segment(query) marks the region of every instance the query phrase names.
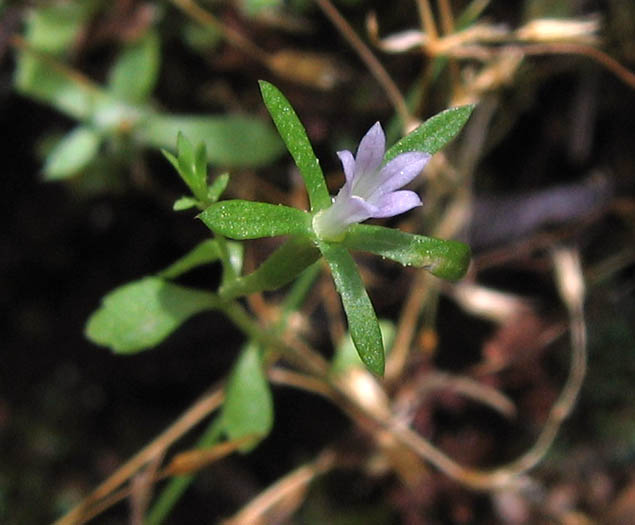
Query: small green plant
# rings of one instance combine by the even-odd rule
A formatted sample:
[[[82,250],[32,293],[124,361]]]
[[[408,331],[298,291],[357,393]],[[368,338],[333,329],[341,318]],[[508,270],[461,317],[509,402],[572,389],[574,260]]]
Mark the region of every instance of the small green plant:
[[[262,80],[260,87],[265,104],[305,183],[310,201],[309,211],[268,203],[239,200],[219,200],[230,178],[225,174],[208,183],[206,146],[202,143],[194,148],[182,133],[178,135],[176,155],[163,151],[192,194],[176,200],[174,210],[193,208],[200,210],[198,216],[213,233],[213,238],[204,241],[172,265],[156,274],[122,286],[109,293],[87,323],[86,334],[94,342],[124,355],[153,348],[192,316],[210,310],[220,310],[249,337],[229,378],[223,412],[200,444],[210,446],[224,433],[229,439],[251,438],[240,447],[248,451],[270,431],[273,421],[273,404],[265,372],[267,349],[280,349],[280,342],[253,321],[236,299],[253,293],[275,290],[295,280],[276,330],[283,330],[288,312],[295,310],[317,274],[317,261],[323,257],[328,264],[347,317],[350,336],[361,361],[376,376],[384,373],[384,345],[378,319],[350,251],[366,251],[408,266],[424,268],[439,277],[455,280],[465,275],[470,259],[470,248],[463,243],[426,237],[380,226],[359,224],[368,218],[398,215],[422,203],[415,192],[399,189],[420,173],[430,157],[457,135],[471,114],[473,106],[463,106],[445,111],[431,118],[386,151],[383,130],[377,122],[363,138],[355,156],[349,151],[339,152],[347,181],[334,199],[330,198],[321,168],[303,126],[289,102],[275,86]],[[288,236],[287,240],[254,271],[242,274],[243,249],[240,241],[272,236]],[[222,266],[221,284],[216,291],[188,288],[172,281],[193,268],[216,262]],[[183,480],[174,485],[157,508],[164,508],[183,488]]]
[[[466,106],[448,110],[432,118],[385,152],[385,139],[380,124],[375,124],[360,143],[356,158],[348,151],[339,153],[346,175],[346,183],[332,202],[318,161],[302,125],[288,101],[274,85],[263,81],[260,86],[264,101],[305,182],[312,210],[306,211],[275,204],[237,200],[218,201],[228,182],[228,175],[222,175],[208,186],[206,147],[201,143],[195,150],[183,134],[178,137],[177,156],[164,152],[192,193],[176,202],[175,209],[200,208],[199,217],[216,236],[213,240],[206,241],[169,268],[155,276],[121,287],[107,296],[102,307],[89,321],[87,332],[91,339],[122,353],[136,352],[157,344],[190,316],[208,309],[215,309],[239,297],[258,292],[275,290],[292,281],[322,256],[328,263],[347,316],[351,336],[361,359],[374,374],[382,375],[384,367],[384,350],[377,318],[350,251],[367,251],[406,265],[424,268],[439,277],[455,280],[463,276],[469,263],[470,249],[463,243],[410,234],[384,227],[358,224],[371,217],[388,217],[402,213],[420,204],[419,197],[412,191],[398,190],[421,172],[430,156],[450,141],[466,122],[473,108]],[[236,241],[287,235],[288,240],[252,273],[241,276],[241,247]],[[219,261],[223,269],[222,284],[217,292],[186,289],[169,281],[196,266]]]

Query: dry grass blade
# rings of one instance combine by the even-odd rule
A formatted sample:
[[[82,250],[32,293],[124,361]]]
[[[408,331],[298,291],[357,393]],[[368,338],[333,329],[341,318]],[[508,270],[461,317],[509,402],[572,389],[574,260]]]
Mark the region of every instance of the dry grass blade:
[[[329,0],[314,0],[317,4],[358,54],[369,70],[385,91],[392,104],[402,120],[403,129],[406,133],[415,128],[419,123],[410,113],[408,109],[404,98],[397,86],[381,64],[366,45],[355,32],[346,20]]]
[[[314,461],[291,472],[264,491],[230,519],[224,522],[225,525],[262,525],[283,522],[298,508],[303,501],[309,485],[316,477],[323,474],[332,468],[335,463],[336,454],[330,450],[326,450]]]
[[[258,437],[253,435],[248,435],[236,440],[225,442],[206,449],[196,449],[178,453],[161,472],[159,477],[179,476],[192,473],[206,467],[237,450],[243,445],[253,440]]]
[[[163,455],[169,446],[181,437],[221,405],[224,395],[222,387],[217,387],[195,403],[178,419],[161,434],[123,465],[66,515],[56,521],[56,525],[76,525],[84,522],[88,519],[89,509],[110,495],[121,485],[133,476],[149,462],[155,458]]]

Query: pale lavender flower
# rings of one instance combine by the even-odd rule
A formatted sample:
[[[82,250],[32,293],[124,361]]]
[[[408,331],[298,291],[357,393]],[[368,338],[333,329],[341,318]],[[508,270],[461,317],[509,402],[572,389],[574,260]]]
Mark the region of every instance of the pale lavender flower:
[[[423,169],[430,158],[429,154],[421,152],[411,152],[400,154],[382,167],[382,163],[385,152],[385,135],[379,122],[376,122],[361,140],[355,158],[349,150],[337,153],[343,165],[346,181],[335,198],[332,206],[317,213],[313,220],[313,228],[319,238],[332,241],[341,239],[347,228],[354,223],[358,223],[370,218],[382,218],[394,216],[405,212],[421,204],[421,200],[415,192],[407,190],[397,190],[412,181]]]

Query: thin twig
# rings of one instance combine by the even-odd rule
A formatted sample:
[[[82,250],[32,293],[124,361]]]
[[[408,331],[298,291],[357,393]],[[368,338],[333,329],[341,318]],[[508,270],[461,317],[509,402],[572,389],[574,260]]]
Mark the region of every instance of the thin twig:
[[[66,515],[56,521],[56,525],[75,525],[82,522],[86,510],[111,494],[118,487],[137,473],[140,469],[154,458],[165,453],[168,447],[221,405],[224,395],[222,387],[217,387],[196,402],[168,428],[123,465]]]
[[[207,26],[222,34],[228,42],[252,58],[268,66],[270,62],[270,58],[267,53],[239,32],[218,21],[215,16],[192,0],[169,0],[176,6],[202,25]]]
[[[438,372],[431,372],[423,376],[417,386],[417,396],[419,400],[429,392],[442,389],[448,389],[459,393],[464,396],[480,402],[496,410],[507,417],[511,418],[516,415],[516,409],[512,401],[498,390],[466,376],[456,376],[451,374]]]
[[[429,292],[429,287],[427,286],[432,278],[426,271],[420,271],[416,273],[410,288],[410,291],[402,308],[394,341],[390,353],[387,358],[385,374],[385,382],[390,385],[397,381],[401,376],[410,352],[410,346],[417,328],[417,324],[421,310],[428,298]]]
[[[408,109],[404,98],[397,86],[381,64],[368,47],[355,32],[346,20],[329,0],[314,0],[356,52],[368,68],[371,73],[383,88],[402,121],[402,126],[405,132],[409,131],[414,124],[415,120]]]
[[[209,451],[202,451],[198,450],[194,451],[197,455],[205,454],[204,462],[190,462],[190,469],[175,469],[172,463],[160,472],[152,475],[149,482],[155,484],[159,481],[175,475],[181,475],[185,472],[192,472],[209,465],[211,462],[219,460],[235,451],[251,437],[247,436],[240,439],[219,444]],[[132,484],[120,488],[109,493],[102,499],[87,507],[75,521],[71,521],[72,525],[81,525],[89,521],[121,501],[131,496],[135,489]],[[176,461],[180,457],[186,457],[190,452],[185,452],[174,458]],[[181,462],[179,466],[177,461],[177,467],[183,467],[185,462]]]
[[[336,455],[332,450],[328,449],[323,452],[313,461],[287,474],[256,497],[231,518],[225,522],[225,525],[249,525],[270,523],[266,516],[271,510],[284,505],[280,510],[283,519],[291,514],[299,504],[310,483],[318,476],[323,474],[332,468],[335,464]]]
[[[454,33],[455,27],[454,22],[454,18],[449,0],[438,0],[438,4],[443,32],[446,36]],[[460,92],[462,88],[459,66],[456,60],[450,57],[448,64],[452,86],[452,91],[453,95],[451,100],[455,100],[460,97]]]
[[[10,43],[13,47],[26,52],[32,55],[42,62],[67,78],[81,88],[95,95],[103,94],[100,86],[91,79],[82,73],[70,67],[59,60],[54,56],[35,48],[26,40],[21,35],[13,34],[10,39]]]
[[[333,398],[333,390],[325,381],[287,369],[274,366],[268,370],[268,377],[271,382],[300,389],[309,392],[315,393],[324,397],[331,399]]]
[[[434,42],[438,39],[439,33],[436,26],[432,12],[432,10],[428,0],[417,0],[417,5],[421,22],[422,27],[426,34],[430,42]]]
[[[611,72],[630,87],[635,89],[635,73],[631,71],[607,54],[596,48],[588,45],[571,43],[554,43],[552,44],[537,44],[520,46],[519,48],[524,54],[529,55],[562,54],[575,54],[585,56],[595,61]]]
[[[509,486],[523,474],[540,462],[548,451],[562,423],[571,412],[581,388],[586,370],[586,330],[583,310],[584,292],[582,273],[576,253],[557,251],[554,256],[554,264],[561,294],[569,312],[571,341],[572,350],[569,376],[557,401],[552,407],[546,423],[534,445],[518,459],[506,465],[489,471],[473,469],[460,465],[400,421],[375,420],[381,427],[392,432],[397,439],[452,478],[476,489],[489,490]]]

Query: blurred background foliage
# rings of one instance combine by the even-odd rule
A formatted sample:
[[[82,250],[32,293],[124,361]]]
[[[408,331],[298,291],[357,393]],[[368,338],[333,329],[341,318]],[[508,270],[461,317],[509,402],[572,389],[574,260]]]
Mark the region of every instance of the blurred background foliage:
[[[547,457],[522,489],[477,494],[428,466],[400,469],[376,452],[373,441],[334,406],[318,396],[284,388],[274,388],[275,425],[269,438],[248,455],[232,455],[202,472],[174,510],[170,523],[214,522],[231,515],[274,482],[328,447],[343,459],[313,483],[290,523],[626,523],[635,513],[635,406],[631,400],[635,369],[635,176],[634,125],[635,5],[626,0],[333,1],[288,0],[54,1],[8,2],[0,1],[0,102],[4,119],[3,209],[7,220],[2,238],[3,346],[0,374],[0,522],[10,524],[43,523],[62,514],[181,413],[198,395],[228,372],[242,342],[242,334],[215,312],[194,318],[154,351],[123,358],[91,345],[82,336],[85,320],[104,294],[117,285],[163,269],[210,233],[187,212],[175,213],[170,208],[184,190],[158,148],[175,149],[177,131],[206,144],[212,176],[230,171],[229,196],[306,206],[305,193],[261,102],[256,81],[264,77],[282,88],[302,118],[333,191],[343,179],[334,151],[352,147],[375,120],[383,121],[393,142],[411,125],[451,105],[478,102],[477,109],[459,142],[433,160],[425,174],[424,207],[401,222],[402,229],[467,240],[476,254],[466,288],[447,286],[386,262],[359,257],[374,305],[400,340],[415,288],[420,295],[407,358],[389,389],[392,401],[407,405],[414,429],[462,463],[483,467],[509,462],[531,444],[566,377],[567,317],[554,285],[549,253],[556,244],[573,247],[581,253],[587,289],[588,375],[576,409]],[[299,333],[328,356],[343,333],[332,291],[319,280],[299,320]],[[449,378],[466,378],[503,392],[517,408],[513,418],[462,396]],[[274,247],[269,240],[249,245],[246,264],[253,267]],[[98,523],[127,523],[130,509],[120,504],[94,520]],[[220,276],[209,268],[191,273],[184,282],[214,287]],[[354,43],[357,34],[382,64],[397,94]],[[282,296],[275,294],[248,304],[265,319]],[[478,302],[475,289],[506,295]]]

